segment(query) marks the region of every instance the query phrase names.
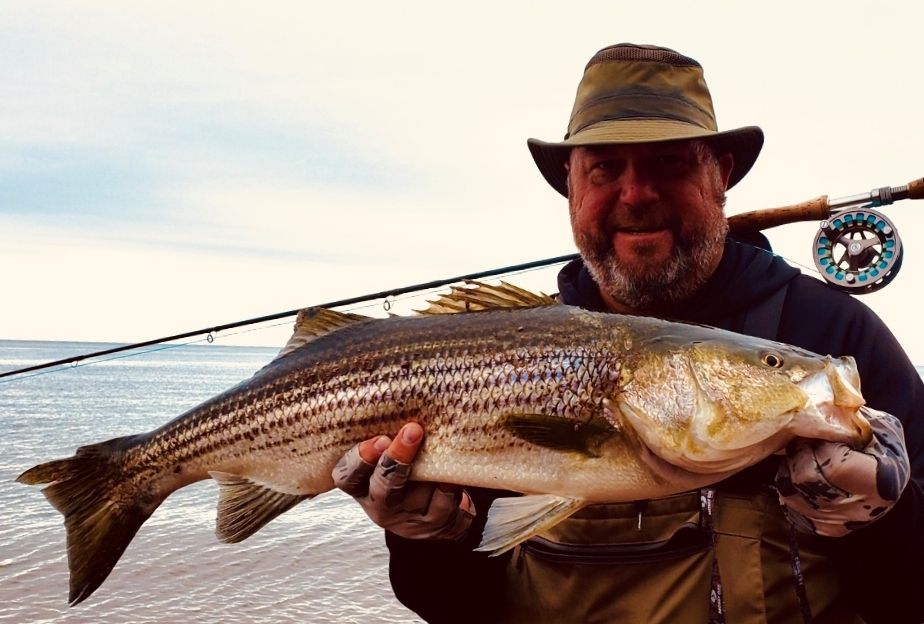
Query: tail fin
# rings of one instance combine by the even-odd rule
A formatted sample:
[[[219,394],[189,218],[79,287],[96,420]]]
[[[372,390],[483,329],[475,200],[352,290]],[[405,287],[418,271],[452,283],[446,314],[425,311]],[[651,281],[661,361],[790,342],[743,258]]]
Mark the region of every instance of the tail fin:
[[[70,578],[69,602],[72,607],[91,595],[107,577],[139,528],[164,499],[151,500],[140,494],[136,496],[125,489],[127,475],[122,472],[122,455],[125,449],[137,444],[138,436],[130,436],[79,448],[73,457],[37,465],[19,476],[16,481],[31,485],[49,483],[42,491],[53,506],[64,515],[65,521]]]

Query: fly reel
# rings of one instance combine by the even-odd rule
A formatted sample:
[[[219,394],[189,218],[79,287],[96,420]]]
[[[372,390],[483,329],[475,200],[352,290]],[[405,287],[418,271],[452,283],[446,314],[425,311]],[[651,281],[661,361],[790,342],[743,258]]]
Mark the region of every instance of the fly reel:
[[[859,207],[838,212],[821,222],[819,230],[815,237],[813,258],[816,266],[822,277],[837,288],[852,294],[867,294],[881,289],[894,279],[900,268],[903,256],[902,244],[895,228],[889,219],[882,214],[868,207]]]
[[[798,221],[821,221],[812,252],[814,263],[821,276],[836,288],[855,295],[874,292],[884,287],[896,277],[902,263],[903,249],[897,231],[890,220],[874,209],[903,199],[924,199],[924,177],[903,185],[881,187],[865,193],[833,199],[823,196],[794,205],[742,213],[727,218],[731,234],[748,237],[764,229]]]

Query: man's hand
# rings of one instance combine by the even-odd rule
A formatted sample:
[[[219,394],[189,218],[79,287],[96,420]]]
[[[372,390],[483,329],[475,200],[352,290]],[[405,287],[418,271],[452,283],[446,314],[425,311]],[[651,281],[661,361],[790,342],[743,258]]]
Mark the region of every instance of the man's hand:
[[[910,467],[901,424],[896,418],[884,412],[863,407],[863,411],[872,428],[873,439],[864,449],[856,450],[844,444],[804,439],[798,440],[788,448],[786,460],[781,463],[776,479],[780,500],[789,519],[799,530],[829,537],[840,537],[868,524],[884,514],[897,502],[909,479]]]
[[[438,484],[408,481],[412,462],[423,440],[423,429],[417,423],[407,423],[392,442],[387,436],[380,436],[365,441],[353,447],[337,464],[332,473],[336,486],[355,498],[376,524],[402,537],[413,539],[458,539],[464,536],[475,515],[474,506],[468,494],[460,488]]]

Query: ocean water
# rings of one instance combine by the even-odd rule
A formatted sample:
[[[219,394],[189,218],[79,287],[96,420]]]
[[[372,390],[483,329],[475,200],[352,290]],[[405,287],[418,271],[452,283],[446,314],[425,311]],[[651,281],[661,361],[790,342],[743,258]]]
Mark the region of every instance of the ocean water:
[[[381,532],[349,497],[333,491],[296,506],[240,544],[223,544],[213,535],[218,486],[210,479],[187,487],[171,495],[142,527],[107,580],[88,600],[75,607],[67,607],[68,577],[62,516],[49,505],[39,489],[14,482],[19,473],[39,462],[69,456],[81,445],[150,430],[245,378],[272,359],[276,349],[211,345],[178,347],[25,377],[0,378],[0,622],[33,623],[261,622],[288,623],[363,622],[420,622],[393,597],[387,577],[387,553]],[[0,372],[75,355],[109,346],[83,343],[0,341]]]

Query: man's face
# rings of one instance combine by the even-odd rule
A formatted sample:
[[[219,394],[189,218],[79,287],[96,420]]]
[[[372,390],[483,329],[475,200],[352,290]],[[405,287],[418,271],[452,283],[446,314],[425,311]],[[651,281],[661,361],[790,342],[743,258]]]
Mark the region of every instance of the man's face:
[[[688,297],[709,278],[721,258],[727,226],[723,213],[724,195],[732,165],[731,155],[715,158],[706,148],[692,140],[672,143],[579,147],[572,150],[569,162],[569,202],[572,228],[577,246],[606,301],[613,307],[639,312],[667,311]]]

